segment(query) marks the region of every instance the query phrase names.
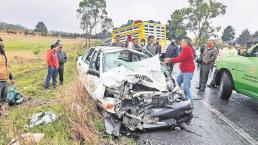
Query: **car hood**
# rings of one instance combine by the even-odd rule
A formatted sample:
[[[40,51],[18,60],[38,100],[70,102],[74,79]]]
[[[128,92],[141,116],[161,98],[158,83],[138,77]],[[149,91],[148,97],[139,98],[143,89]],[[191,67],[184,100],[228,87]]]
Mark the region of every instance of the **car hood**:
[[[161,67],[158,54],[156,56],[142,60],[143,61],[131,62],[123,62],[123,64],[119,67],[110,70],[106,72],[101,75],[101,81],[105,87],[113,88],[117,88],[124,82],[134,83],[138,83],[151,88],[154,88],[160,91],[167,91],[167,87],[166,80],[164,74],[161,69],[162,65]]]

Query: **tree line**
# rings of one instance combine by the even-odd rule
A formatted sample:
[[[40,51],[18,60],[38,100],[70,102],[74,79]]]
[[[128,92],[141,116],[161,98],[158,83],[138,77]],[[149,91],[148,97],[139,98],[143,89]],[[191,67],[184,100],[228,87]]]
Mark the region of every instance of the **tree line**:
[[[188,31],[195,35],[196,41],[196,47],[203,45],[208,39],[212,38],[216,38],[216,39],[220,38],[225,42],[233,40],[236,40],[240,45],[244,45],[247,41],[258,41],[258,31],[252,34],[247,28],[236,38],[234,29],[232,26],[228,26],[224,29],[221,37],[216,34],[221,31],[221,26],[214,26],[212,22],[214,19],[225,14],[227,7],[222,3],[215,0],[208,0],[210,1],[202,0],[188,0],[188,6],[181,9],[176,9],[178,10],[173,11],[167,25],[167,36],[169,40],[174,39],[179,40],[186,36]]]

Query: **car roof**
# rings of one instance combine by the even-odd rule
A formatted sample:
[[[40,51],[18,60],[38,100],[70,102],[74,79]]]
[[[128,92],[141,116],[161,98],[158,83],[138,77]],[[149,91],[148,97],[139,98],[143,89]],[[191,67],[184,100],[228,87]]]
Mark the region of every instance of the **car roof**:
[[[98,46],[94,48],[92,48],[96,51],[102,51],[103,53],[114,52],[123,50],[127,50],[140,54],[144,54],[142,53],[141,53],[135,50],[127,48],[120,47],[108,46]]]

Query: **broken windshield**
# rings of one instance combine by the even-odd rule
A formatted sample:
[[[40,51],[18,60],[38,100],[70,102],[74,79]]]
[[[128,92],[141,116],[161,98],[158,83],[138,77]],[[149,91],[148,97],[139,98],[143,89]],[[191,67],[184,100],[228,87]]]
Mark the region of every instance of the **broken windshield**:
[[[135,62],[143,60],[147,58],[149,58],[148,57],[142,54],[137,53],[129,50],[121,50],[123,51],[109,52],[104,54],[103,71],[104,72],[105,72],[111,69],[124,65],[126,66],[127,64],[131,62]]]

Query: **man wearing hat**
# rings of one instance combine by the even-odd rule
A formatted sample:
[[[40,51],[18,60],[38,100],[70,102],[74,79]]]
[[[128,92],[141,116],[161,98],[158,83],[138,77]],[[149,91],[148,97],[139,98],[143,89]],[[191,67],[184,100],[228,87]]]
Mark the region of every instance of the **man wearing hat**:
[[[13,84],[15,83],[12,75],[10,71],[7,57],[5,53],[3,41],[3,40],[0,36],[0,109],[1,109],[3,104],[6,102],[7,94],[7,89],[8,91],[7,85],[7,81],[10,80],[11,80],[12,85]]]
[[[224,58],[229,57],[237,56],[238,54],[237,50],[235,48],[235,42],[232,40],[228,42],[228,47],[224,48],[220,51],[216,60],[215,63],[216,65],[216,62],[220,59]],[[216,76],[218,71],[218,69],[216,68],[213,75],[213,78],[210,84],[208,85],[207,86],[211,88],[216,88],[215,81]]]
[[[44,87],[45,89],[49,89],[50,85],[50,82],[52,78],[52,83],[54,88],[56,87],[56,83],[57,71],[59,67],[58,56],[57,58],[57,53],[56,53],[58,50],[59,45],[53,44],[52,44],[50,49],[47,51],[47,61],[48,71]]]

